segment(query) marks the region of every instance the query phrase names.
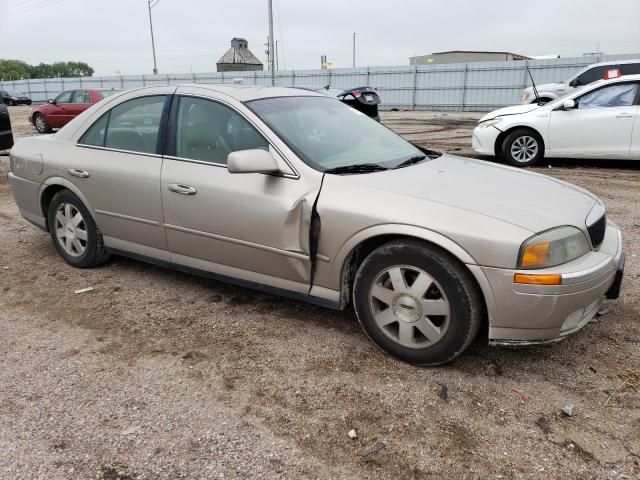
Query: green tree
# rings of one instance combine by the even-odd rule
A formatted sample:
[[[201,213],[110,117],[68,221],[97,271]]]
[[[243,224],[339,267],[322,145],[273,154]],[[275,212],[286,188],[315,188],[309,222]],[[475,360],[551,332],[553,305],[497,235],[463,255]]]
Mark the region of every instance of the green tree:
[[[56,62],[52,64],[48,64],[42,63],[32,66],[20,60],[6,60],[0,59],[0,80],[12,80],[31,78],[77,77],[84,76],[92,76],[95,70],[86,63],[70,61],[71,62]]]
[[[5,59],[0,59],[0,80],[17,80],[31,77],[31,66],[24,62],[19,60]]]

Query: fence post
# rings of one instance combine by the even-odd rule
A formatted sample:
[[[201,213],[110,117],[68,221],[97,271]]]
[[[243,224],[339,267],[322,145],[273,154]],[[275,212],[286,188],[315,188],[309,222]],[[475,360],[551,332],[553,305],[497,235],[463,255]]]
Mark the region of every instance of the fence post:
[[[27,91],[29,98],[31,98],[31,94],[30,79],[27,79]]]
[[[120,78],[120,83],[121,89],[124,89],[123,75],[121,75]]]
[[[65,86],[64,79],[63,77],[60,77],[61,89],[63,91],[65,90]]]
[[[47,82],[46,79],[47,78],[43,79],[44,88],[45,98],[45,102],[47,102],[49,98],[47,86]]]
[[[463,91],[462,100],[461,111],[465,111],[466,99],[468,80],[468,63],[465,63],[464,75],[463,86]]]
[[[418,65],[416,64],[414,65],[413,74],[413,80],[412,101],[412,110],[416,110],[417,90],[417,77]]]
[[[166,85],[170,85],[170,78],[169,74],[166,74]]]
[[[367,67],[367,80],[366,84],[367,86],[371,86],[370,83],[370,67]]]
[[[292,86],[296,87],[294,86],[296,85],[295,83],[295,70],[292,70]]]
[[[145,76],[146,75],[142,74],[142,84],[144,88],[146,85],[146,81]]]

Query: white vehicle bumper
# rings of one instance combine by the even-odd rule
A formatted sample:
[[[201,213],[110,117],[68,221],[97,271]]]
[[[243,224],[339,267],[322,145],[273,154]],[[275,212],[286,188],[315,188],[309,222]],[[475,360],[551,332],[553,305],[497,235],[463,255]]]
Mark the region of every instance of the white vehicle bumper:
[[[472,148],[476,153],[484,155],[495,155],[495,145],[497,138],[502,132],[494,127],[476,127],[473,132],[472,139]]]

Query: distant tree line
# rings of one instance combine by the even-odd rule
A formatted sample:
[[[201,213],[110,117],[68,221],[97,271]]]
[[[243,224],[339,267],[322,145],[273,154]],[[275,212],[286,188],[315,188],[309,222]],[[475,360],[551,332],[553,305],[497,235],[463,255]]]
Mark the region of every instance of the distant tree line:
[[[30,65],[25,62],[20,60],[0,59],[0,80],[12,80],[61,77],[69,77],[92,76],[95,70],[86,63],[82,62],[57,62],[50,64],[41,63],[37,65]]]

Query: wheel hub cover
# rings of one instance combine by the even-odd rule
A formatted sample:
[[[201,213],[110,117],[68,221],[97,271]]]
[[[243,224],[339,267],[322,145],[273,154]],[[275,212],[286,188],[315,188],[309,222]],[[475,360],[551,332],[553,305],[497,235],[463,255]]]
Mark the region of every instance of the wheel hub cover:
[[[422,316],[422,307],[420,302],[414,296],[404,293],[395,296],[392,302],[392,309],[396,317],[402,321],[409,323],[413,323],[419,320]]]

